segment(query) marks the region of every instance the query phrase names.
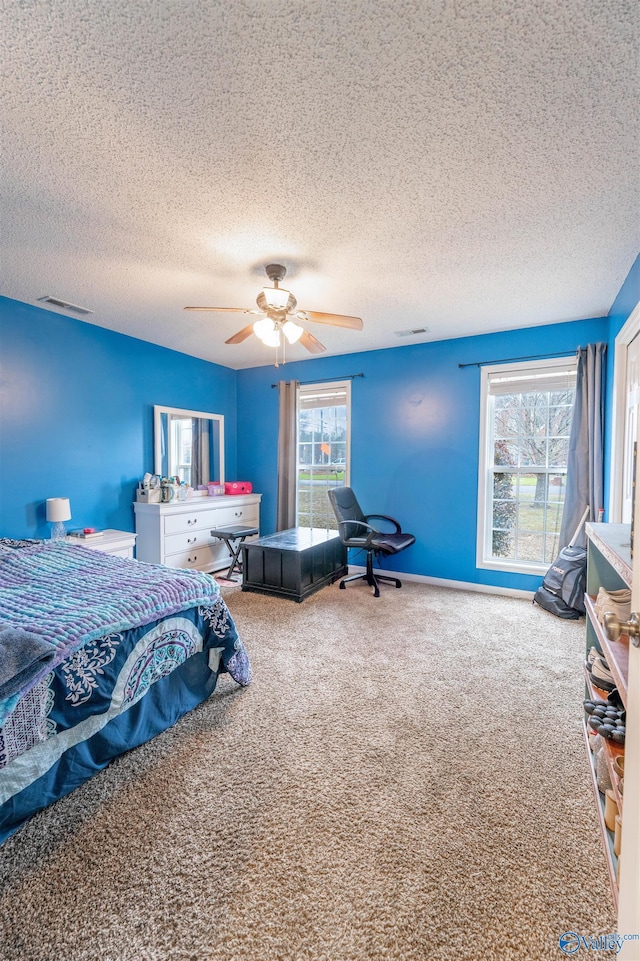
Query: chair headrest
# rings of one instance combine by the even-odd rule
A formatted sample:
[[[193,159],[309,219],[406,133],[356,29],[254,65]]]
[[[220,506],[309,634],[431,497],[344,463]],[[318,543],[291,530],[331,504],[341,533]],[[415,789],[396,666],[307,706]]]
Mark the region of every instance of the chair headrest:
[[[353,491],[350,487],[341,487],[328,490],[328,495],[338,520],[364,520],[364,515],[356,497]]]

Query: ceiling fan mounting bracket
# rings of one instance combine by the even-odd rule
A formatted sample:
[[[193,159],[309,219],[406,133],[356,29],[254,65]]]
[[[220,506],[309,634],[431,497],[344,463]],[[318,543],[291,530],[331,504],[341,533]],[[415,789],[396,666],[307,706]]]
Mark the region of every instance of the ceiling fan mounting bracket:
[[[276,284],[283,280],[286,274],[286,269],[283,265],[275,264],[269,264],[265,266],[265,271],[269,279]]]

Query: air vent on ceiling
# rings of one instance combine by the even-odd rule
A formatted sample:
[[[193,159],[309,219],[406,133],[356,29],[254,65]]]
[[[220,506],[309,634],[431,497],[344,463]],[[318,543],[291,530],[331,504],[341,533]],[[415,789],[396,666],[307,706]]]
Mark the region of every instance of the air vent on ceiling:
[[[37,299],[38,301],[43,303],[50,304],[57,307],[74,312],[80,315],[88,315],[94,313],[92,310],[66,302],[58,298],[53,297],[46,295]]]
[[[430,328],[423,327],[419,328],[411,329],[400,331],[395,332],[396,336],[401,338],[420,335],[428,332]]]

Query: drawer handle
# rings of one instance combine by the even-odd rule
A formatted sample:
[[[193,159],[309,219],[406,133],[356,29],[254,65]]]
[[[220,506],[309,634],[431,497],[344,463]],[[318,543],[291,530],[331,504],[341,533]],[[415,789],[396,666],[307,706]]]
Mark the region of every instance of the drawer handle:
[[[187,524],[190,525],[197,524],[197,518],[193,518],[195,519],[189,519],[187,520]]]
[[[243,511],[241,510],[235,512],[234,516],[239,517],[240,517],[243,515]]]
[[[194,536],[193,538],[189,538],[187,539],[187,543],[192,544],[196,542],[197,541],[197,537]]]
[[[195,563],[197,560],[197,555],[192,556],[194,557],[188,557],[188,563]]]

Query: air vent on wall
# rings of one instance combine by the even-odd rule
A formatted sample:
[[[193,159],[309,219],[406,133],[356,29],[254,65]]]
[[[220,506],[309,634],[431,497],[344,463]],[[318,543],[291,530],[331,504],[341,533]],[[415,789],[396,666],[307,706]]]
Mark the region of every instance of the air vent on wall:
[[[53,297],[46,295],[37,299],[39,300],[37,301],[48,304],[67,310],[72,311],[80,315],[88,315],[94,313],[92,310],[66,302],[58,298]]]
[[[420,335],[428,332],[429,328],[424,327],[418,328],[405,330],[401,331],[396,331],[395,334],[398,337],[407,337]]]

